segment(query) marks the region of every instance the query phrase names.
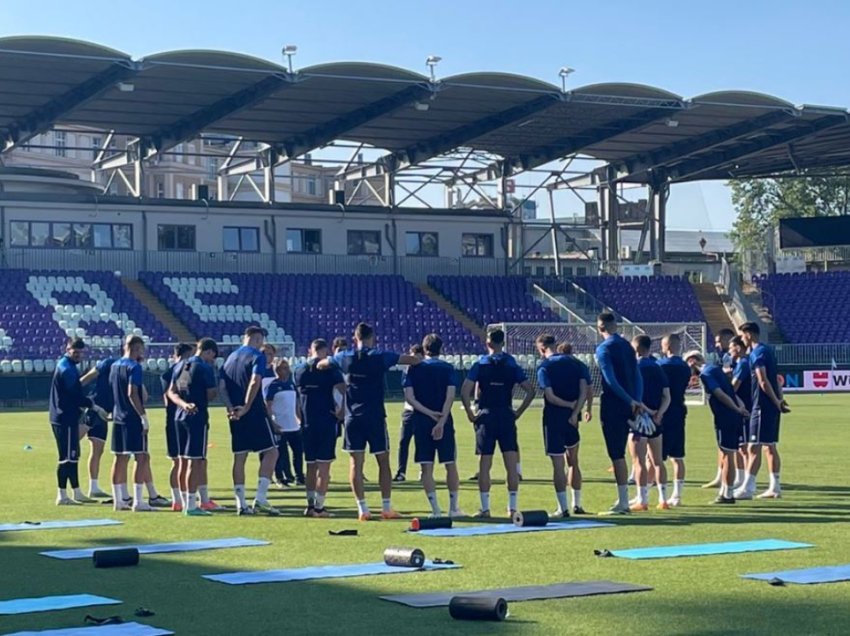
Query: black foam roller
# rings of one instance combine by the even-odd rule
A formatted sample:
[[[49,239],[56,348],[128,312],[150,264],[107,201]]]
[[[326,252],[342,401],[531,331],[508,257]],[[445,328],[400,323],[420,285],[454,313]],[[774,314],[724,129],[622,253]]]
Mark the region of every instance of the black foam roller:
[[[534,526],[538,527],[547,525],[549,518],[548,512],[544,510],[535,510],[531,511],[516,511],[513,516],[513,524],[520,527],[530,527]]]
[[[451,517],[443,517],[429,518],[416,518],[412,520],[411,529],[416,531],[421,530],[451,528],[453,527],[453,523]]]
[[[119,549],[111,549],[95,550],[92,555],[94,566],[98,568],[120,567],[135,566],[139,564],[140,556],[137,548],[121,548]]]
[[[450,616],[455,619],[464,620],[503,621],[507,616],[507,603],[504,598],[496,597],[456,596],[450,599],[449,608]]]
[[[424,566],[425,560],[425,556],[423,551],[419,549],[395,547],[391,547],[384,551],[384,563],[391,566],[414,568],[420,568]]]

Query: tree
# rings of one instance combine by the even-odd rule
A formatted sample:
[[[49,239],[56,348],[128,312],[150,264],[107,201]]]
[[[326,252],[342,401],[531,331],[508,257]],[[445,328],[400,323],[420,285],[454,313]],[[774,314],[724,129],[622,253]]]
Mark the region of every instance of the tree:
[[[812,176],[803,178],[737,180],[731,183],[733,204],[738,214],[730,235],[738,252],[755,251],[763,253],[769,252],[769,241],[781,218],[844,215],[850,213],[850,176]]]

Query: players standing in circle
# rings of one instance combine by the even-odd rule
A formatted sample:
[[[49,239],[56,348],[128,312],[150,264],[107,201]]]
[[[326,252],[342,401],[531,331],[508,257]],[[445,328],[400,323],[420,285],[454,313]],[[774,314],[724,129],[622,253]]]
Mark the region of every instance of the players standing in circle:
[[[232,474],[238,515],[251,515],[262,512],[275,517],[281,513],[268,502],[268,491],[278,454],[273,432],[261,394],[262,379],[266,374],[266,359],[261,350],[266,333],[263,328],[253,325],[247,328],[243,337],[243,344],[229,355],[225,361],[220,374],[219,390],[226,407],[230,421],[231,447],[234,456]],[[247,505],[245,493],[245,466],[249,452],[259,453],[261,457],[256,495],[252,507]]]
[[[630,445],[635,469],[635,479],[638,490],[637,496],[630,502],[632,511],[647,511],[649,502],[648,493],[648,472],[653,471],[653,479],[659,492],[658,510],[665,510],[669,508],[667,501],[666,490],[667,475],[662,452],[663,440],[666,435],[663,423],[664,417],[671,403],[670,389],[667,376],[657,361],[650,355],[651,341],[650,337],[644,334],[633,338],[632,345],[638,357],[638,367],[643,385],[642,402],[651,412],[656,428],[654,432],[648,435],[636,431],[632,432]]]
[[[755,495],[756,479],[761,463],[761,449],[764,448],[770,473],[768,489],[757,498],[774,499],[781,497],[780,473],[781,463],[777,445],[779,440],[780,418],[782,413],[789,413],[790,409],[783,397],[779,382],[776,358],[773,348],[760,342],[760,329],[756,323],[748,322],[741,325],[739,329],[742,340],[750,350],[750,362],[752,385],[752,407],[749,432],[748,465],[744,483],[733,495],[738,499],[750,499]]]
[[[718,447],[723,456],[720,490],[714,504],[736,504],[733,492],[735,457],[737,453],[741,428],[741,418],[748,414],[741,400],[737,398],[730,382],[722,367],[714,363],[706,364],[701,352],[693,351],[686,354],[686,362],[698,376],[709,396],[709,403],[713,415]]]
[[[741,336],[734,336],[730,342],[729,351],[732,357],[734,368],[731,382],[736,395],[743,403],[748,412],[747,416],[743,418],[742,423],[741,439],[736,457],[736,474],[734,487],[735,491],[744,484],[748,459],[749,419],[749,413],[752,409],[752,402],[753,396],[751,370],[746,346]]]
[[[658,361],[667,378],[670,395],[670,403],[662,420],[663,430],[662,451],[663,461],[671,460],[673,471],[673,491],[666,503],[671,507],[679,506],[682,500],[685,480],[686,428],[687,408],[685,404],[686,393],[691,377],[691,369],[681,356],[681,337],[677,334],[669,334],[662,339],[661,345],[663,357]]]
[[[361,322],[356,327],[354,337],[356,348],[336,354],[333,360],[345,376],[346,381],[344,449],[350,453],[350,482],[352,491],[357,501],[359,520],[364,521],[371,520],[371,513],[365,498],[363,483],[364,456],[367,446],[376,459],[379,470],[379,479],[382,498],[382,519],[393,519],[401,517],[391,507],[392,477],[389,455],[389,439],[387,431],[384,397],[385,373],[395,365],[416,365],[421,361],[417,356],[403,355],[375,348],[376,340],[374,330],[370,325]]]
[[[177,405],[169,399],[168,390],[171,385],[175,366],[181,361],[190,357],[193,351],[193,347],[186,343],[179,343],[174,346],[168,369],[160,376],[166,412],[166,421],[165,434],[167,455],[172,462],[172,466],[170,474],[170,485],[172,493],[172,510],[178,512],[182,511],[185,497],[181,494],[181,486],[184,482],[179,479],[180,475],[187,470],[180,457],[181,447],[178,431],[179,427],[175,420]]]
[[[395,476],[393,482],[402,482],[406,481],[406,473],[409,455],[410,442],[413,440],[414,434],[413,416],[414,410],[413,406],[406,400],[403,405],[399,438],[398,457],[397,464],[398,468]],[[424,349],[421,344],[417,344],[410,347],[409,353],[423,359],[425,354]],[[405,381],[408,373],[414,366],[402,372],[402,386],[405,386]]]
[[[297,407],[303,430],[304,453],[306,462],[305,481],[306,485],[307,505],[304,515],[308,517],[330,517],[324,506],[330,478],[330,465],[336,458],[335,451],[338,423],[344,417],[345,381],[341,372],[335,364],[319,368],[319,362],[326,359],[328,355],[327,341],[317,338],[311,344],[309,360],[295,368],[294,381],[298,394]],[[343,402],[337,405],[334,397],[337,392],[341,394]]]
[[[208,403],[216,396],[216,383],[213,365],[218,354],[217,344],[210,338],[203,338],[198,342],[194,355],[177,362],[173,369],[173,375],[167,391],[167,398],[176,406],[175,423],[178,428],[179,456],[181,460],[180,490],[186,493],[184,512],[188,516],[206,516],[212,513],[198,502],[198,490],[207,485],[207,466],[206,457],[209,423]]]
[[[600,413],[603,434],[608,455],[612,463],[619,498],[606,514],[619,515],[630,513],[628,490],[628,472],[625,460],[625,454],[630,428],[629,421],[637,415],[649,410],[640,400],[643,393],[642,379],[633,350],[630,344],[619,335],[615,316],[609,312],[603,312],[597,318],[597,330],[604,340],[596,349],[596,358],[602,377],[602,391]]]
[[[476,434],[476,453],[479,457],[478,481],[481,506],[476,518],[487,518],[491,517],[490,508],[491,472],[493,457],[497,443],[501,451],[507,475],[508,499],[507,514],[512,515],[518,508],[518,488],[519,484],[517,428],[516,422],[526,410],[534,397],[534,390],[525,373],[513,357],[504,351],[505,333],[500,329],[492,329],[487,336],[487,348],[489,352],[472,365],[461,387],[461,397],[468,419],[474,425]],[[515,412],[512,403],[514,386],[519,384],[525,394],[522,404]],[[477,385],[478,392],[478,411],[472,409],[472,397]]]
[[[442,517],[442,511],[437,498],[434,471],[435,456],[446,469],[446,483],[449,494],[449,517],[464,516],[458,505],[459,485],[459,476],[456,463],[457,455],[455,433],[451,411],[458,383],[455,369],[448,363],[439,359],[443,343],[438,334],[427,334],[423,340],[422,347],[426,356],[421,364],[409,368],[403,383],[406,403],[414,408],[409,420],[415,439],[415,462],[420,466],[422,484],[431,508],[432,517]]]
[[[284,358],[275,358],[273,362],[275,377],[264,389],[264,399],[273,424],[279,437],[278,448],[279,455],[276,467],[290,483],[293,473],[297,485],[304,485],[303,462],[303,442],[301,424],[297,412],[297,400],[296,390],[288,360]],[[290,465],[290,452],[291,451],[292,460]]]
[[[84,409],[93,409],[101,419],[106,420],[106,414],[84,394],[77,365],[81,362],[84,356],[85,343],[81,338],[68,340],[66,347],[66,352],[57,364],[52,379],[49,400],[49,419],[57,445],[58,454],[57,475],[57,505],[75,505],[94,501],[83,495],[79,485],[78,466],[80,452],[79,445],[80,437],[79,428]],[[68,484],[72,489],[72,496],[68,498],[67,491]]]
[[[87,414],[87,422],[88,429],[86,434],[89,440],[91,450],[88,463],[89,481],[89,488],[88,497],[93,498],[110,498],[109,494],[101,490],[99,486],[99,478],[100,464],[108,436],[108,419],[100,417],[92,408]],[[112,390],[109,381],[110,368],[117,358],[110,356],[101,360],[81,378],[81,383],[84,387],[91,382],[95,382],[93,402],[107,414],[111,415],[114,405]]]
[[[128,510],[123,495],[126,489],[129,459],[132,454],[135,460],[134,479],[134,489],[132,510],[138,512],[150,511],[154,508],[143,499],[145,483],[152,483],[148,442],[149,424],[143,401],[143,369],[141,365],[145,352],[145,344],[140,336],[128,336],[125,341],[123,357],[114,363],[110,370],[110,381],[114,398],[113,420],[112,451],[115,457],[112,472],[114,510]]]
[[[536,340],[538,352],[544,359],[537,368],[538,387],[544,392],[543,423],[544,450],[551,460],[553,467],[553,482],[559,508],[550,517],[565,518],[570,516],[566,489],[568,483],[566,467],[569,463],[569,486],[573,493],[573,510],[582,514],[576,495],[581,489],[581,474],[578,461],[578,452],[580,440],[579,427],[579,416],[587,395],[587,382],[584,371],[577,360],[571,356],[557,353],[555,349],[555,338],[550,334],[541,334]]]

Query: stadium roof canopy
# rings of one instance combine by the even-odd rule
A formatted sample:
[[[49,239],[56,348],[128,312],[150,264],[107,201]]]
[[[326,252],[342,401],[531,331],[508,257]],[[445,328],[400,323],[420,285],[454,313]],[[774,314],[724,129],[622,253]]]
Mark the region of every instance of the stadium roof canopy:
[[[607,162],[616,179],[641,183],[766,176],[784,172],[850,166],[850,124],[846,108],[796,106],[773,96],[735,91],[712,93],[688,99],[651,86],[615,83],[598,84],[569,90],[529,77],[500,73],[467,73],[436,80],[398,67],[352,62],[331,63],[304,68],[293,73],[275,63],[235,53],[219,51],[173,51],[133,60],[129,55],[91,43],[50,37],[0,37],[0,151],[12,149],[53,126],[80,125],[137,137],[149,156],[206,132],[268,143],[280,156],[293,158],[338,139],[370,144],[388,153],[381,162],[392,170],[416,164],[457,148],[469,148],[501,156],[500,174],[520,173],[568,155],[581,154]]]

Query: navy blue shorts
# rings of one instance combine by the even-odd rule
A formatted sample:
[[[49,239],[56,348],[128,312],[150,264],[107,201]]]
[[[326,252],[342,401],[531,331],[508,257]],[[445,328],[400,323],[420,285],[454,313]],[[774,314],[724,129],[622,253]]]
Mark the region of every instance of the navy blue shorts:
[[[117,423],[113,426],[112,441],[112,452],[117,455],[146,454],[149,452],[148,445],[148,435],[143,430],[141,422],[123,424]]]
[[[676,459],[683,459],[685,456],[685,417],[679,417],[672,418],[665,417],[663,421],[663,430],[662,455],[664,460],[669,458]]]
[[[77,422],[71,423],[53,423],[52,421],[51,425],[57,446],[59,463],[73,463],[78,462],[80,455],[79,432],[79,425]]]
[[[433,464],[436,457],[442,465],[456,462],[457,453],[454,426],[450,415],[447,420],[444,427],[443,434],[440,440],[433,440],[432,432],[436,422],[424,414],[416,412],[411,417],[415,447],[414,462],[420,464]]]
[[[89,428],[86,436],[90,439],[99,440],[105,443],[108,437],[108,423],[100,418],[93,410],[88,410],[86,417],[86,423]]]
[[[613,405],[603,400],[600,406],[600,417],[602,424],[602,431],[608,456],[613,461],[621,460],[625,458],[628,437],[631,430],[628,421],[631,416],[629,409]]]
[[[200,412],[194,415],[188,416],[184,419],[174,424],[177,435],[177,440],[179,444],[179,451],[178,456],[187,459],[206,459],[206,452],[208,444],[209,419],[207,412]]]
[[[182,434],[182,427],[175,422],[173,418],[167,418],[165,429],[166,447],[168,457],[173,460],[181,456],[182,449],[184,448],[184,443],[185,439]]]
[[[263,412],[249,412],[238,420],[230,421],[231,447],[234,454],[250,452],[265,452],[277,447],[272,426]]]
[[[492,409],[483,411],[475,423],[476,441],[476,455],[493,455],[497,444],[502,453],[511,452],[518,452],[517,428],[513,410],[507,409]]]
[[[304,458],[307,463],[320,462],[329,463],[336,459],[335,450],[337,437],[338,423],[335,418],[323,422],[307,422],[303,428],[303,442]]]
[[[729,417],[727,418],[715,418],[714,423],[718,448],[723,451],[732,452],[736,452],[739,447],[741,432],[741,427],[739,417]]]
[[[565,408],[552,408],[548,405],[543,408],[543,433],[545,453],[550,456],[557,456],[562,455],[569,449],[576,447],[580,441],[579,427],[571,425],[569,421],[573,410]]]
[[[373,454],[385,453],[389,451],[389,440],[386,422],[384,417],[374,416],[376,417],[352,417],[346,423],[344,431],[344,441],[343,448],[348,452],[365,452],[368,446],[369,452]]]
[[[780,417],[780,413],[772,411],[768,412],[755,407],[751,413],[749,425],[749,443],[756,444],[772,445],[779,442]]]

